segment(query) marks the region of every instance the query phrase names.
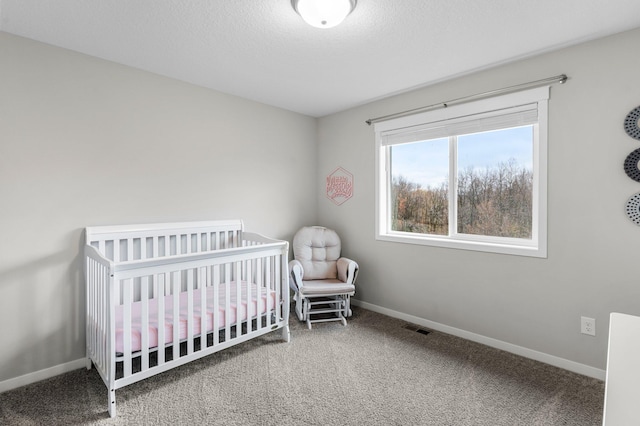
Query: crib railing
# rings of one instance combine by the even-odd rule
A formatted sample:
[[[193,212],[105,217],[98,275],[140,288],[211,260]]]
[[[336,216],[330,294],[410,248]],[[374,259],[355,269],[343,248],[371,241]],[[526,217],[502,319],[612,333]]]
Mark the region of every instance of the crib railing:
[[[188,236],[167,236],[127,238],[123,246],[117,239],[112,239],[111,246],[115,248],[108,259],[104,253],[109,252],[107,242],[90,243],[85,246],[87,286],[87,356],[90,368],[92,360],[109,390],[109,412],[115,417],[115,390],[119,388],[274,330],[282,328],[283,338],[288,341],[289,290],[287,269],[288,243],[269,239],[257,234],[227,233],[231,240],[223,240],[219,234]],[[162,241],[174,241],[174,253],[163,257]],[[112,259],[130,259],[117,262]]]
[[[155,258],[203,252],[238,247],[242,245],[243,235],[243,223],[239,220],[190,222],[171,224],[154,224],[92,227],[88,228],[86,238],[88,244],[93,246],[107,259],[119,262],[150,258]]]

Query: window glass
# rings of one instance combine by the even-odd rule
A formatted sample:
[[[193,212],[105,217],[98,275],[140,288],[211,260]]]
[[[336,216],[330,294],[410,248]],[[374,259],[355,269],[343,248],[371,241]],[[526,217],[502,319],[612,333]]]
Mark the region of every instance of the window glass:
[[[437,139],[433,140],[390,146],[391,168],[391,229],[395,231],[442,235],[448,235],[448,221],[449,158],[449,139]]]
[[[532,239],[533,187],[533,126],[523,127],[459,136],[457,142],[458,165],[457,178],[457,233],[502,237]]]

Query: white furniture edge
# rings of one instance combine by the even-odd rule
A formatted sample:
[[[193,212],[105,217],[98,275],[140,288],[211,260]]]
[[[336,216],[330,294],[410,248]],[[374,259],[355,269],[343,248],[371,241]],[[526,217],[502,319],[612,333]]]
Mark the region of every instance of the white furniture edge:
[[[637,425],[640,415],[638,408],[638,396],[637,389],[640,378],[640,369],[637,361],[640,354],[640,342],[638,338],[640,331],[640,316],[616,312],[610,313],[605,394],[603,416],[603,426]]]

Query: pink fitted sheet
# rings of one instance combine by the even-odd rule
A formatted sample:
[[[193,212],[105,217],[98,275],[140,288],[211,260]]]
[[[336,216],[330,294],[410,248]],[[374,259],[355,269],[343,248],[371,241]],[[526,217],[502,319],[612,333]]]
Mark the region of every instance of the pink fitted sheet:
[[[237,323],[238,308],[241,322],[247,320],[247,282],[242,281],[241,286],[241,303],[237,304],[237,294],[235,282],[230,284],[230,317],[229,325]],[[142,346],[142,302],[133,302],[131,309],[131,352],[141,351]],[[154,348],[158,346],[158,299],[148,299],[148,348]],[[173,343],[173,295],[164,296],[165,311],[164,320],[164,344]],[[188,293],[183,291],[180,295],[179,320],[179,340],[188,338]],[[193,336],[201,335],[201,290],[196,288],[193,292]],[[123,305],[117,305],[116,310],[116,353],[124,353],[124,336]],[[225,284],[219,284],[219,298],[217,310],[216,328],[220,329],[226,326],[226,288]],[[214,294],[214,287],[207,287],[206,318],[206,332],[213,332]],[[264,314],[275,306],[275,291],[260,288],[260,314]],[[258,289],[255,284],[251,284],[251,313],[254,318],[258,307]]]

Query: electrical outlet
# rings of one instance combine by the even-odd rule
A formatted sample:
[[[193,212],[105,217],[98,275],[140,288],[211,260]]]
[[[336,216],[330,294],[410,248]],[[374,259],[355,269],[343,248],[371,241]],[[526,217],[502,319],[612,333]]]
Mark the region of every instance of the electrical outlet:
[[[581,333],[593,336],[597,335],[596,334],[596,323],[594,318],[590,318],[582,316],[581,319]]]

